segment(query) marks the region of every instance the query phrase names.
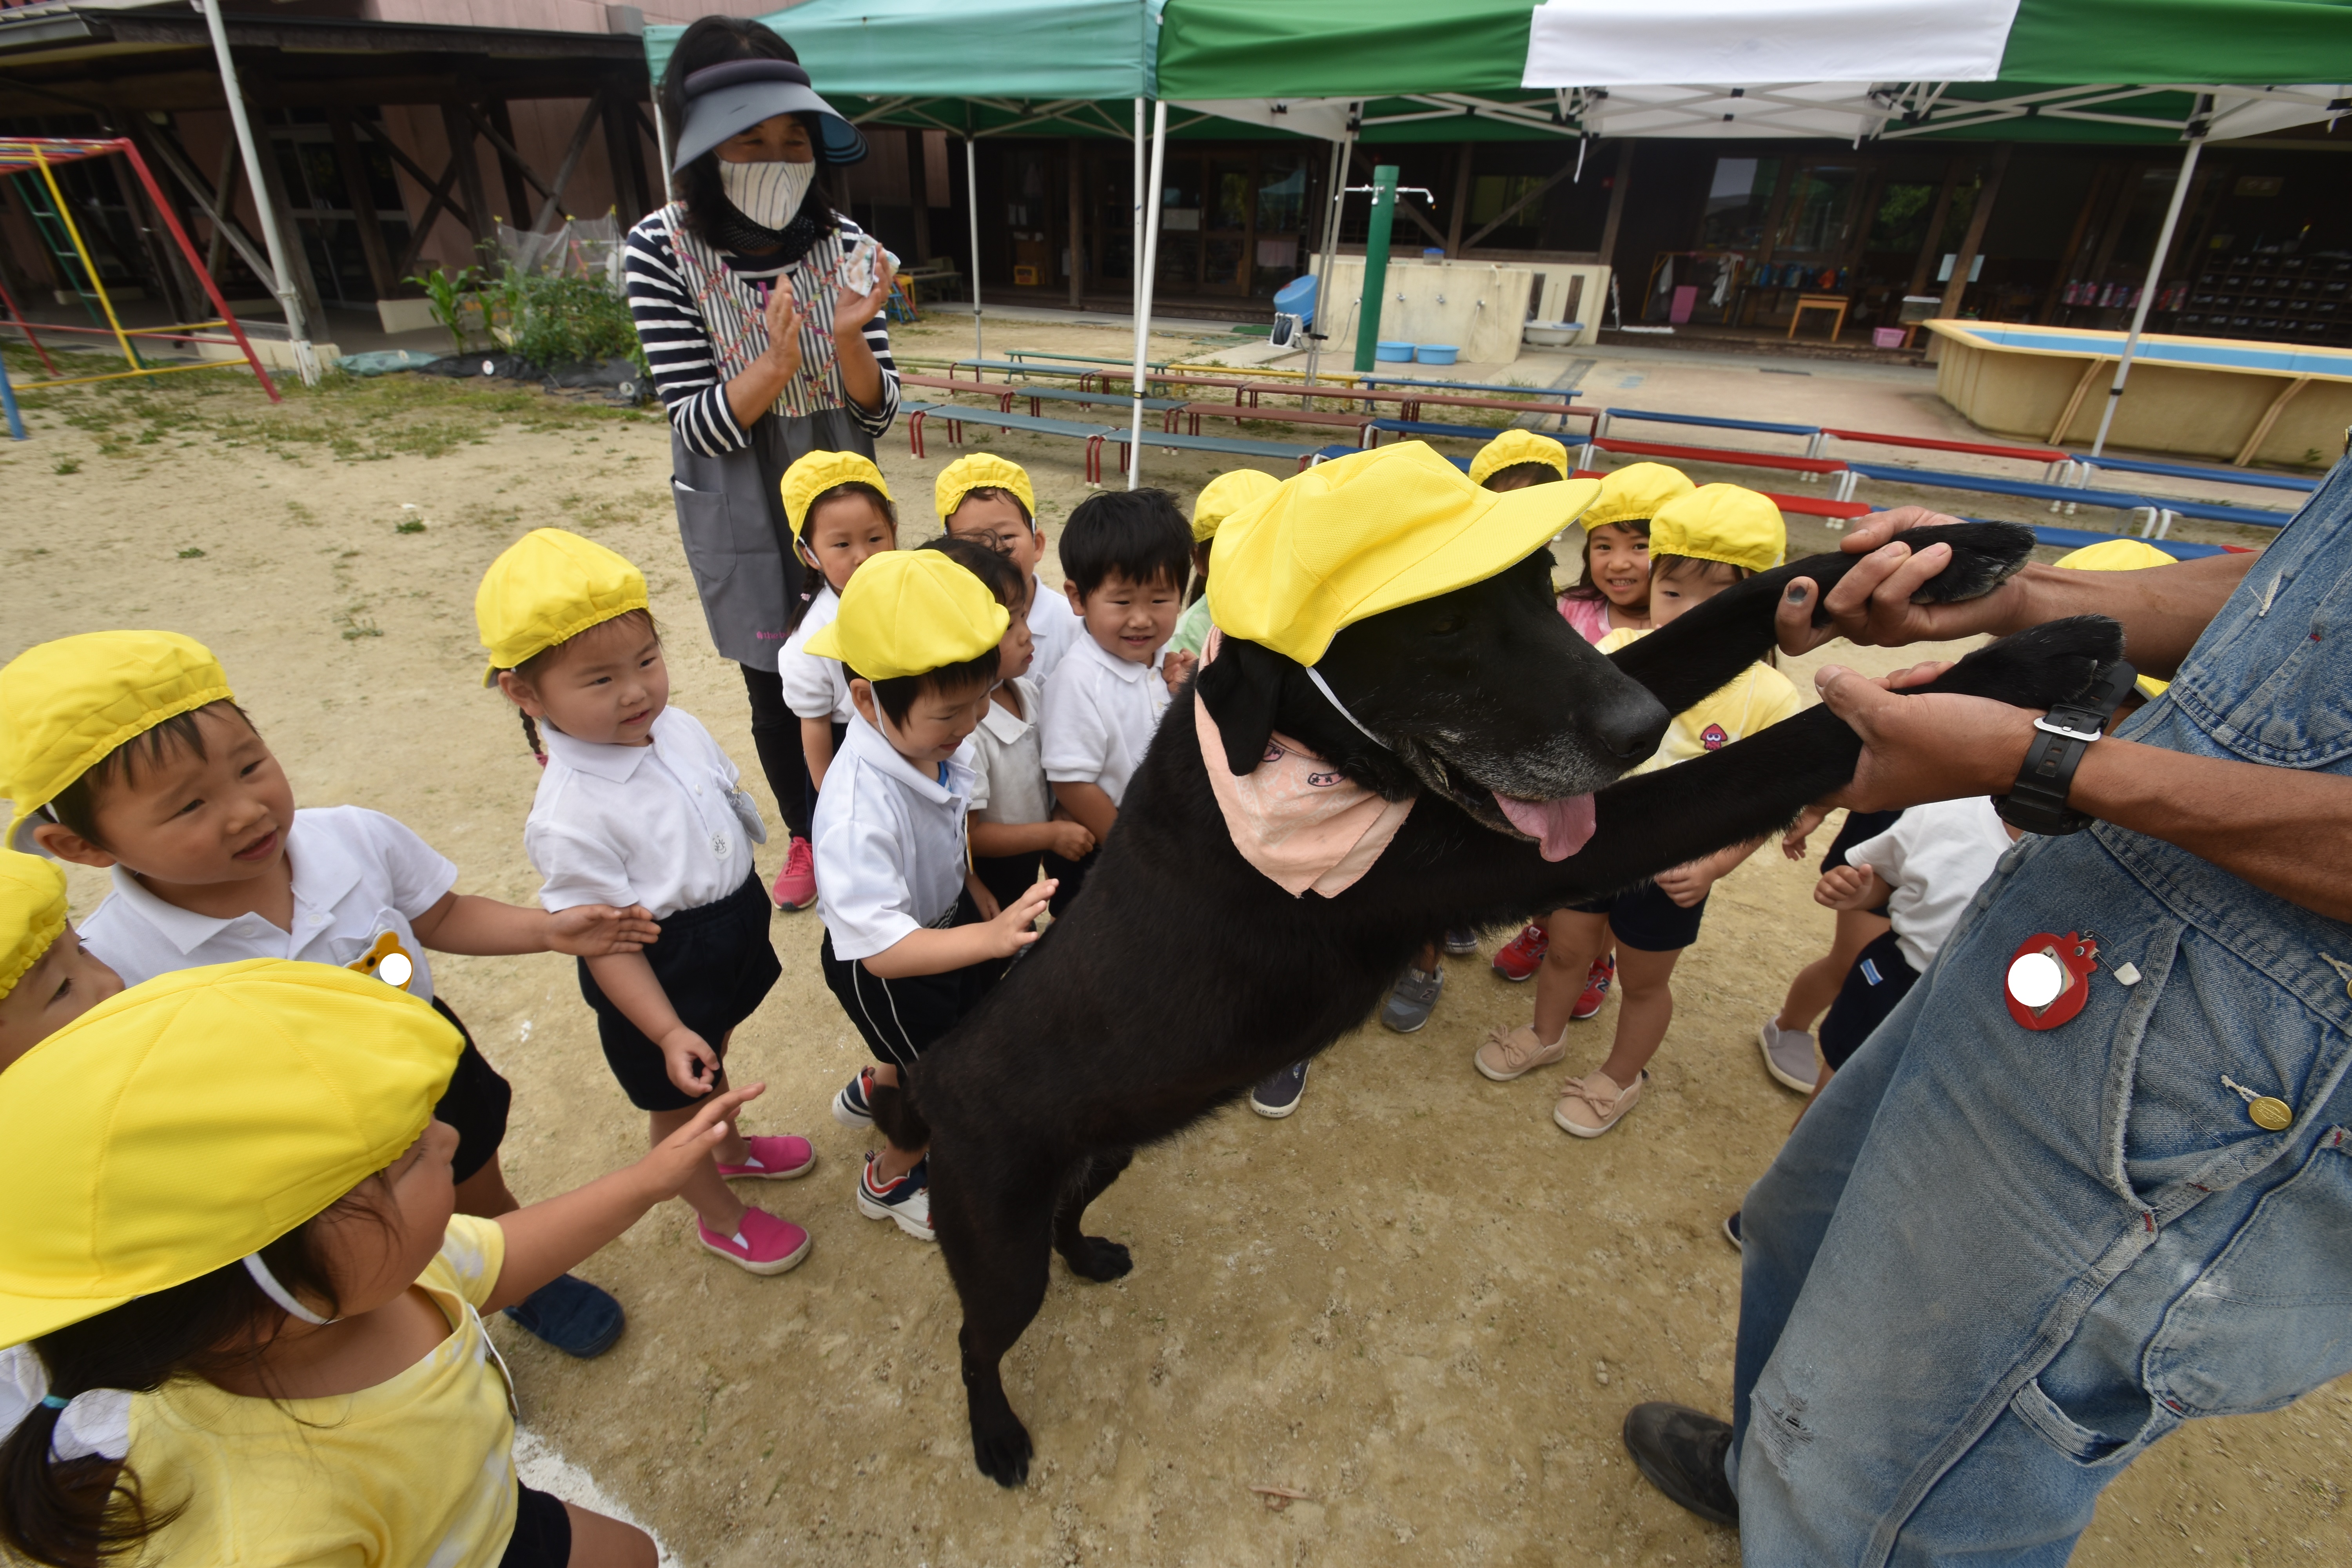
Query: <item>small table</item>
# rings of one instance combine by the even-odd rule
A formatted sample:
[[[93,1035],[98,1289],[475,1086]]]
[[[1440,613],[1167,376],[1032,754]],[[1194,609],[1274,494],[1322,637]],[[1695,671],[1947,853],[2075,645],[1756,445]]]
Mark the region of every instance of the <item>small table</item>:
[[[1803,314],[1809,310],[1834,310],[1835,314],[1831,342],[1835,342],[1841,333],[1849,305],[1847,298],[1843,295],[1806,293],[1800,296],[1790,321],[1787,336],[1792,340]]]

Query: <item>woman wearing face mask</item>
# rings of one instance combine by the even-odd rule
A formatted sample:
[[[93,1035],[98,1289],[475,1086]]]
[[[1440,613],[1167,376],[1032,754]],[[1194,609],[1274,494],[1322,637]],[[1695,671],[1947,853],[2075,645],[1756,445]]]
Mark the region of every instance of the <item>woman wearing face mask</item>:
[[[782,694],[777,658],[804,588],[820,581],[795,554],[779,489],[783,470],[809,450],[850,450],[869,457],[898,409],[899,389],[883,313],[894,270],[874,241],[829,203],[817,181],[824,169],[866,157],[863,135],[814,92],[788,43],[761,23],[718,15],[698,19],[680,36],[656,94],[675,153],[670,203],[638,223],[626,239],[626,295],[672,432],[673,492],[685,548],[719,652],[740,665],[751,705],[753,739],[764,774],[792,836],[773,896],[782,908],[805,908],[815,896],[799,724]]]

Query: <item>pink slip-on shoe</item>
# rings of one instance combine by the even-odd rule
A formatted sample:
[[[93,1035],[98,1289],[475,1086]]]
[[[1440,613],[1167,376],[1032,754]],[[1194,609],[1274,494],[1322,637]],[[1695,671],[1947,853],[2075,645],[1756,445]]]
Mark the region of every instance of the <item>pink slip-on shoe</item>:
[[[791,838],[784,864],[774,881],[772,890],[772,900],[781,910],[803,910],[815,901],[817,894],[812,847],[808,840],[796,837]]]
[[[794,1136],[753,1136],[745,1138],[749,1150],[745,1163],[735,1164],[718,1163],[717,1169],[723,1178],[782,1180],[797,1178],[807,1173],[816,1163],[816,1153],[807,1138]]]
[[[701,1246],[755,1275],[771,1276],[788,1271],[803,1261],[810,1250],[813,1239],[803,1227],[757,1209],[747,1209],[735,1235],[721,1237],[697,1217],[697,1235]]]

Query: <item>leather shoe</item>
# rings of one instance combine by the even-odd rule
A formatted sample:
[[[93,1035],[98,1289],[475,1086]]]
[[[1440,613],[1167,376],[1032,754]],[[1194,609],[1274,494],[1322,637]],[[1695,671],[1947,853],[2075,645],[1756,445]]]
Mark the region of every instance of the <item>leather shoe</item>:
[[[1622,1427],[1622,1441],[1642,1474],[1671,1500],[1710,1522],[1737,1528],[1738,1504],[1725,1471],[1724,1459],[1732,1440],[1731,1425],[1690,1408],[1664,1402],[1641,1404],[1629,1412]]]

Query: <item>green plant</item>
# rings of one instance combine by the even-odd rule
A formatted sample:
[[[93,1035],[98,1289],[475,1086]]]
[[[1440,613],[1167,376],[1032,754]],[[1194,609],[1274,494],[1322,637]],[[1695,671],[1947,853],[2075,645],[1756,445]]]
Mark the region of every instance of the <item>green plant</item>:
[[[396,525],[395,531],[402,534],[413,534],[425,531],[427,525],[422,521],[411,519],[403,521]]]
[[[432,316],[452,336],[455,353],[464,353],[467,348],[467,311],[478,306],[478,293],[482,279],[479,268],[467,266],[453,275],[437,264],[427,275],[408,277],[405,280],[425,289]]]
[[[183,559],[203,558],[207,553],[202,548],[191,546],[181,550],[177,553],[178,558]]]
[[[69,475],[79,471],[81,465],[79,460],[68,458],[60,458],[53,465],[53,472],[61,475]]]
[[[639,343],[625,301],[598,282],[584,279],[536,276],[519,272],[509,266],[497,286],[496,296],[509,345],[520,356],[537,365],[550,366],[628,356],[644,365]]]

